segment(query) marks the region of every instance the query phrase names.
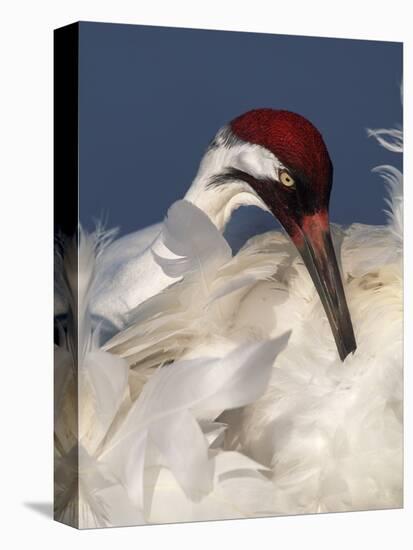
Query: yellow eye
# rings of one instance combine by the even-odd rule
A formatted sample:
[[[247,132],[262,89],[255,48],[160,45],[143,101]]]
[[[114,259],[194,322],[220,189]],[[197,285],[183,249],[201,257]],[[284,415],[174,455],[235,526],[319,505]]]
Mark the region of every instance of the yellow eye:
[[[284,186],[289,187],[294,187],[295,183],[295,181],[291,175],[286,171],[282,171],[280,174],[280,181]]]

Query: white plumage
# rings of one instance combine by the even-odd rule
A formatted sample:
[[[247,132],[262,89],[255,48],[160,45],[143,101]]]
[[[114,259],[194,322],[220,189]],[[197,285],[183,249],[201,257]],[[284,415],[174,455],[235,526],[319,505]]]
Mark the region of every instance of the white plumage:
[[[388,225],[372,227],[359,224],[333,230],[358,347],[342,364],[318,295],[300,256],[284,233],[272,232],[251,238],[235,256],[219,230],[221,225],[190,201],[174,203],[163,226],[150,227],[145,234],[118,239],[101,251],[96,235],[80,237],[80,273],[87,273],[84,293],[85,313],[82,321],[85,337],[80,368],[80,463],[82,527],[385,508],[402,506],[402,175],[389,165],[378,169],[389,187]],[[92,330],[91,313],[110,320],[113,328],[127,326],[97,350],[97,332]],[[142,292],[130,283],[139,250],[141,267],[151,265],[154,287]],[[58,352],[57,372],[71,372],[71,345],[63,336]],[[67,437],[67,422],[56,426],[64,449],[58,459],[64,464],[74,446],[74,432]],[[400,150],[400,135],[379,130],[372,135],[391,150]],[[57,416],[74,399],[63,383],[58,385]],[[76,507],[68,504],[69,481],[61,474],[61,516]],[[70,281],[70,263],[62,262],[62,271]],[[61,303],[72,291],[63,288]],[[65,260],[74,252],[68,245]],[[122,288],[126,293],[126,302],[122,302]]]

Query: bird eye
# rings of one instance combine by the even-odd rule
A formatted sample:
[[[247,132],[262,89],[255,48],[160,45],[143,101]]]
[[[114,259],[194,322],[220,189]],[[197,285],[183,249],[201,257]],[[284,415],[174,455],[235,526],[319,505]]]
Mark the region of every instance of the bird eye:
[[[285,186],[290,188],[295,186],[295,181],[293,177],[286,171],[281,171],[280,175],[279,176],[280,182]]]

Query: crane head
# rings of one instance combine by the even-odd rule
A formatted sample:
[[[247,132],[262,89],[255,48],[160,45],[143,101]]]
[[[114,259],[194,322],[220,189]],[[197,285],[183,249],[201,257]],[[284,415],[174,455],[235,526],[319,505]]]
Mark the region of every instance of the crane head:
[[[321,299],[342,361],[356,349],[355,337],[330,232],[328,209],[333,176],[333,166],[326,146],[320,133],[312,123],[302,116],[289,111],[268,109],[256,109],[239,116],[219,133],[212,146],[240,150],[237,154],[226,158],[233,159],[211,178],[210,185],[220,186],[230,182],[242,182],[261,201],[261,207],[271,212],[281,223],[300,253]]]

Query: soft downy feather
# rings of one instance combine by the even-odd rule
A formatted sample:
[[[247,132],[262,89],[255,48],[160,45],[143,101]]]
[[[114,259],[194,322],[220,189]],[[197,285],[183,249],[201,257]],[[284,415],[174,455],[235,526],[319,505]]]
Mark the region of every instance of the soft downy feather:
[[[65,304],[64,312],[65,328],[62,321],[57,322],[59,337],[55,350],[55,479],[56,488],[55,513],[57,518],[80,527],[109,525],[105,505],[99,495],[99,490],[113,484],[109,474],[99,469],[97,461],[99,449],[126,396],[129,366],[120,358],[99,350],[98,341],[98,328],[93,328],[89,305],[101,254],[113,236],[114,232],[103,232],[99,227],[95,233],[89,235],[81,229],[74,238],[62,238],[56,247],[56,291],[60,296],[59,303]]]
[[[387,185],[389,196],[386,200],[389,208],[386,212],[388,216],[388,224],[392,231],[392,234],[395,239],[399,252],[401,251],[403,243],[402,244],[403,232],[403,174],[396,168],[389,165],[384,165],[375,168],[374,171],[381,175]]]
[[[68,241],[64,247],[59,277],[72,282],[67,287],[68,303],[72,304],[67,313],[72,319],[70,326],[76,326],[77,263],[74,255],[79,247],[78,264],[82,303],[79,309],[79,325],[83,331],[81,353],[70,353],[76,349],[73,333],[61,329],[60,346],[56,348],[62,359],[55,364],[59,381],[62,366],[68,363],[78,382],[79,394],[73,389],[69,394],[65,383],[57,383],[56,415],[59,419],[64,406],[72,406],[73,431],[70,446],[57,444],[59,449],[56,473],[61,495],[56,504],[58,517],[84,527],[96,527],[145,523],[156,510],[149,505],[158,493],[158,484],[152,482],[154,469],[174,480],[176,495],[184,495],[189,507],[196,504],[205,509],[201,502],[222,482],[215,473],[217,454],[226,465],[225,471],[236,486],[237,472],[232,471],[224,452],[212,447],[226,426],[213,422],[223,410],[245,405],[255,400],[264,392],[275,356],[286,346],[288,335],[273,341],[243,345],[221,357],[179,362],[157,370],[135,395],[130,384],[129,367],[123,359],[99,347],[99,327],[93,327],[89,304],[98,271],[101,247],[99,234],[89,234],[80,231],[79,241]],[[251,461],[240,481],[246,476],[248,485],[268,483],[256,471],[261,467]],[[66,437],[66,425],[57,424],[56,441]],[[180,264],[183,279],[192,272],[190,265]],[[226,517],[235,504],[227,502],[220,514]]]
[[[403,132],[401,128],[397,128],[387,129],[382,128],[380,129],[368,129],[367,132],[368,137],[374,137],[382,147],[392,152],[399,153],[403,153]]]
[[[234,313],[234,306],[256,281],[270,279],[277,265],[277,257],[274,246],[271,251],[253,245],[241,250],[233,258],[230,248],[222,235],[203,212],[191,203],[184,201],[179,201],[170,208],[161,236],[163,243],[162,250],[153,251],[156,260],[165,272],[178,278],[177,282],[140,305],[129,315],[129,327],[117,335],[104,345],[104,349],[120,355],[140,370],[179,358],[186,351],[189,344],[194,347],[204,340],[230,332],[231,319]],[[235,342],[232,334],[227,340],[229,347],[221,340],[221,348],[227,352],[242,341],[241,337]],[[285,243],[280,243],[278,254],[279,261],[286,255]]]
[[[180,361],[158,370],[151,377],[130,409],[123,423],[114,435],[101,456],[104,463],[117,477],[128,493],[130,499],[141,509],[145,507],[143,487],[147,487],[146,474],[152,467],[161,466],[169,470],[190,502],[199,502],[213,490],[214,464],[209,455],[209,441],[202,428],[209,425],[224,410],[240,407],[256,400],[265,390],[275,357],[286,346],[288,335],[274,341],[242,346],[223,358],[201,358],[194,360]],[[153,484],[153,492],[157,492],[157,485]]]
[[[172,475],[170,471],[162,467],[149,470],[146,478],[148,498],[147,499],[146,515],[150,523],[163,523],[258,517],[271,515],[274,505],[274,486],[267,476],[268,469],[238,452],[219,452],[211,458],[214,464],[213,473],[213,490],[201,500],[195,503],[189,500]],[[156,484],[156,491],[152,490]]]
[[[372,170],[382,176],[387,186],[389,197],[385,200],[389,208],[386,212],[389,220],[388,224],[391,229],[397,245],[398,251],[401,255],[403,243],[403,175],[396,167],[389,165],[381,165]],[[401,128],[386,130],[384,129],[368,130],[369,137],[374,137],[378,142],[382,146],[388,150],[397,153],[403,154],[403,132]]]

